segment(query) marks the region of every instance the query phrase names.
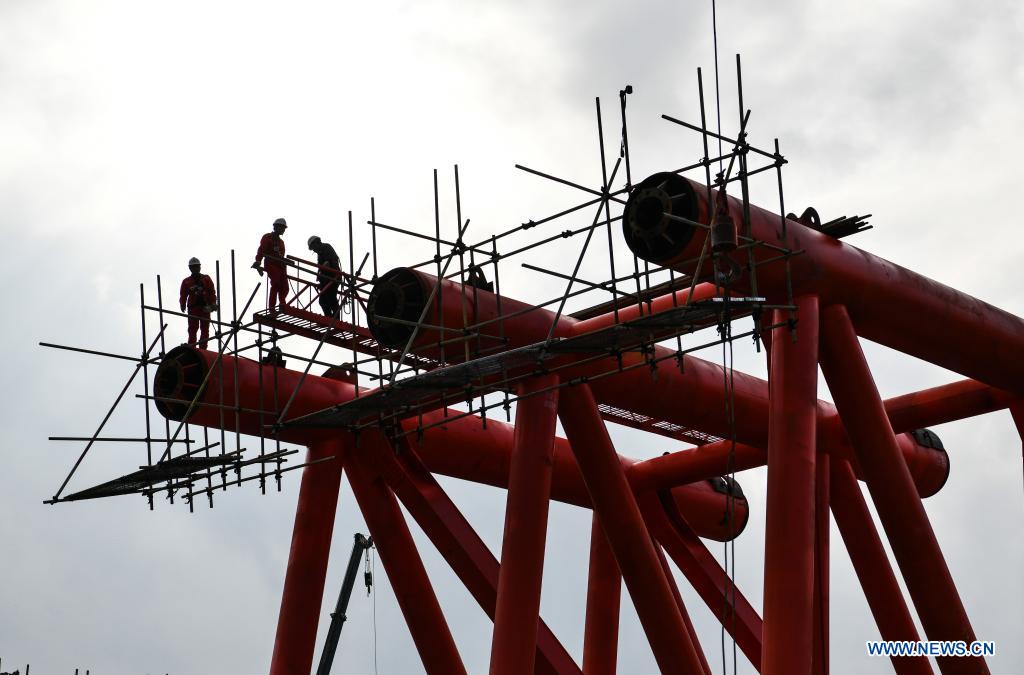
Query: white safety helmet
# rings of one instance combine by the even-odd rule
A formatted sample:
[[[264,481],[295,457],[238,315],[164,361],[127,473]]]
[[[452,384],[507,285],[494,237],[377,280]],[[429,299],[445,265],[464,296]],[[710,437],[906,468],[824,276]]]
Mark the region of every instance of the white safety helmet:
[[[193,257],[189,259],[188,264],[189,267],[193,266],[197,266],[201,265],[200,261],[197,257]]]
[[[314,242],[320,242],[320,240],[319,236],[314,235],[310,237],[309,237],[307,241],[307,245],[310,250],[312,250],[312,249]]]

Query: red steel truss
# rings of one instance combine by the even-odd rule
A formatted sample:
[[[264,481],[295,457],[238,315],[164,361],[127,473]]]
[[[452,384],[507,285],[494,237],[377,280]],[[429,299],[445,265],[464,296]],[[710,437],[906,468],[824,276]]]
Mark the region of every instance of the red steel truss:
[[[749,203],[746,178],[785,163],[780,153],[755,149],[745,141],[746,115],[735,140],[680,121],[704,136],[704,158],[693,166],[631,183],[623,91],[623,152],[609,172],[602,153],[603,184],[597,191],[558,179],[595,197],[581,207],[598,207],[593,225],[540,241],[587,236],[573,274],[539,270],[570,281],[564,294],[549,303],[528,304],[499,289],[498,259],[497,237],[468,245],[460,210],[455,242],[433,236],[433,259],[377,274],[377,230],[401,230],[372,220],[373,274],[361,277],[349,250],[349,270],[337,279],[351,321],[321,316],[305,304],[257,312],[250,324],[240,321],[258,291],[230,321],[217,314],[217,350],[182,346],[163,352],[163,329],[145,348],[134,371],[144,373],[146,398],[167,420],[167,439],[146,438],[148,462],[140,471],[62,498],[70,473],[51,503],[122,494],[211,495],[218,471],[222,485],[281,476],[287,442],[307,447],[270,672],[274,675],[306,675],[312,666],[339,489],[346,477],[375,543],[424,668],[431,673],[465,673],[465,666],[401,508],[413,518],[494,624],[489,672],[502,675],[595,675],[616,672],[620,589],[626,587],[661,672],[705,675],[712,672],[672,574],[676,567],[759,673],[824,675],[829,669],[829,523],[834,519],[883,640],[975,640],[975,635],[922,502],[942,488],[950,472],[950,458],[931,426],[1008,408],[1024,438],[1024,320],[841,241],[864,226],[858,217],[821,224],[816,215],[788,216]],[[539,615],[550,500],[593,509],[582,664],[578,664]],[[701,540],[730,542],[744,531],[750,508],[734,475],[767,465],[763,617]],[[962,374],[966,380],[882,401],[860,345],[863,337]],[[440,474],[507,489],[503,542],[499,554],[491,552],[435,478]],[[684,335],[718,329],[710,344],[732,347],[736,320],[753,319],[752,339],[767,350],[768,380],[696,357],[681,345]],[[607,422],[642,430],[655,443],[695,445],[639,462],[616,451]],[[595,283],[579,279],[580,264],[594,233],[607,231],[611,277]],[[564,311],[575,284],[612,293],[612,301],[572,313]],[[621,235],[633,256],[634,272],[615,277],[612,223],[620,221]],[[936,659],[945,675],[990,672],[983,657]],[[225,452],[225,434],[259,436],[262,451],[256,458]],[[220,432],[221,455],[190,447],[189,427]],[[323,268],[292,258],[298,300]],[[285,354],[277,342],[295,335],[317,344],[312,358]],[[893,657],[892,666],[900,674],[933,672],[925,658]],[[348,364],[317,361],[323,345],[352,351]],[[910,595],[904,598],[881,536],[885,534]],[[723,158],[709,158],[709,138],[733,147]],[[883,528],[878,532],[859,483],[864,482]],[[514,404],[515,422],[500,422],[492,411]],[[242,333],[258,338],[248,359],[237,341]],[[835,404],[819,399],[819,366]],[[624,159],[627,180],[621,191],[610,188]],[[262,471],[243,480],[240,469],[257,462]],[[640,286],[652,273],[669,277],[663,284]],[[718,160],[730,163],[713,181],[709,168]],[[284,358],[305,360],[304,370],[286,368]],[[150,455],[154,441],[167,441],[163,456]],[[687,170],[704,171],[704,182],[681,176]],[[746,166],[754,157],[771,161],[759,170]],[[483,277],[483,265],[494,265],[494,282]],[[314,364],[332,366],[319,376],[309,372]],[[185,443],[189,451],[173,457],[174,443]],[[611,203],[623,206],[620,218],[609,216]],[[523,232],[542,223],[529,221],[511,232]]]

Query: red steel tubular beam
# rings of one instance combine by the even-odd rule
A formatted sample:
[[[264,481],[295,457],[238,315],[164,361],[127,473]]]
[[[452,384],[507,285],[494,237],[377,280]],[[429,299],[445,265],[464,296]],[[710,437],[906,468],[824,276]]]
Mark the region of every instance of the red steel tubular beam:
[[[595,512],[592,518],[592,525],[582,671],[584,675],[616,675],[616,669],[621,588],[621,574],[607,538]]]
[[[504,488],[508,486],[514,430],[512,426],[490,419],[484,428],[479,417],[454,417],[459,411],[448,411],[453,419],[425,431],[418,447],[431,471]],[[240,405],[246,410],[239,414],[238,431],[259,436],[261,424],[272,422],[275,416],[272,412],[263,417],[250,411],[274,400],[275,392],[279,401],[287,401],[299,383],[301,373],[281,368],[262,366],[249,359],[224,356],[224,405],[234,407],[234,372],[238,372]],[[181,345],[168,353],[157,372],[154,389],[158,397],[190,400],[216,357],[215,353]],[[718,540],[737,534],[742,528],[729,532],[720,525],[726,506],[724,496],[705,482],[678,487],[672,493],[684,514],[702,536]],[[559,437],[555,442],[552,499],[590,508],[590,499],[567,441]],[[294,398],[290,409],[300,413],[313,412],[351,399],[356,391],[350,383],[329,378],[308,375]],[[221,375],[216,368],[189,419],[190,423],[219,428],[222,422],[228,430],[235,430],[235,414],[222,416],[220,408],[203,405],[219,403]],[[306,445],[338,436],[339,430],[285,427],[280,434],[281,440]],[[157,407],[163,414],[179,421],[188,405],[160,400]],[[423,415],[425,425],[444,421],[444,410]],[[746,523],[747,505],[745,500],[737,500],[736,507],[739,522]],[[405,422],[407,431],[415,427],[416,419]],[[633,464],[633,459],[619,458],[626,465]],[[260,368],[264,390],[260,392]]]
[[[812,661],[814,564],[815,550],[815,406],[817,401],[818,299],[814,295],[797,298],[797,320],[795,337],[781,331],[773,341],[767,483],[764,590],[764,629],[761,672],[767,675],[782,675],[811,672]],[[789,314],[776,309],[774,323],[784,322]]]
[[[432,472],[503,488],[508,487],[514,431],[512,427],[489,419],[485,430],[477,417],[445,423],[425,432],[416,443],[418,454]],[[722,541],[728,540],[742,532],[748,519],[749,508],[745,498],[735,498],[732,506],[733,528],[726,527],[727,505],[725,495],[715,489],[706,479],[721,474],[724,470],[693,481],[684,480],[671,490],[672,498],[701,537]],[[568,440],[558,437],[554,443],[551,499],[591,509],[591,501]],[[443,421],[443,412],[424,414],[425,425]],[[635,461],[621,456],[620,461],[628,475]],[[411,421],[406,429],[413,428]]]
[[[645,493],[638,496],[646,524],[654,536],[718,620],[733,637],[744,654],[759,672],[761,667],[763,623],[757,612],[735,586],[718,562],[664,494],[656,495]]]
[[[551,375],[542,375],[524,382],[519,390],[520,395],[534,394],[518,402],[506,506],[505,522],[491,652],[490,671],[492,675],[532,675],[534,670],[544,557],[558,402],[558,378]]]
[[[819,294],[824,304],[845,304],[858,335],[1024,397],[1024,331],[1022,319],[968,295],[829,236],[793,220],[787,220],[783,238],[780,216],[749,204],[749,218],[752,239],[799,253],[788,261],[793,294]],[[648,261],[674,268],[685,274],[693,273],[705,238],[705,232],[683,221],[708,223],[715,207],[708,203],[708,187],[672,174],[655,174],[639,184],[624,208],[623,227],[627,242],[635,253]],[[786,265],[778,260],[757,266],[757,292],[776,302],[788,302]],[[759,245],[753,249],[756,262],[765,263],[780,256],[779,250]],[[731,197],[727,200],[734,223],[745,223],[743,201]],[[732,285],[736,291],[749,292],[750,277],[744,274]],[[731,255],[746,268],[748,251],[740,248]],[[712,271],[709,258],[704,272]],[[669,201],[660,201],[659,192]],[[667,180],[664,188],[655,187]]]
[[[355,497],[369,529],[424,667],[427,673],[467,673],[412,537],[394,495],[381,478],[368,469],[364,462],[366,447],[351,450],[348,458],[349,480]]]
[[[559,416],[572,446],[597,514],[610,543],[623,577],[662,673],[700,673],[701,664],[678,609],[672,599],[671,592],[636,502],[589,387],[584,384],[565,388],[560,394]]]
[[[635,490],[660,490],[724,475],[732,469],[737,472],[763,466],[767,463],[767,454],[764,449],[736,442],[734,450],[731,440],[722,440],[685,450],[669,453],[629,465],[627,469],[627,475]],[[945,475],[934,470],[934,459],[945,454],[911,442],[901,442],[901,448],[908,463],[918,467],[915,483],[922,497],[931,496],[941,488],[945,480]],[[837,426],[842,427],[836,416]],[[908,438],[901,435],[901,440]]]
[[[488,616],[494,619],[500,567],[497,560],[421,461],[412,442],[406,437],[396,440],[397,455],[377,434],[363,434],[360,443],[365,443],[377,469],[418,524]],[[580,669],[544,622],[540,619],[538,626],[535,672],[544,675],[579,675]]]
[[[830,466],[830,502],[832,512],[882,639],[896,641],[919,641],[919,635],[867,506],[863,498],[859,484],[848,461],[831,461]],[[890,657],[897,675],[934,675],[931,666],[926,657]]]
[[[685,354],[678,365],[671,350],[657,345],[652,355],[659,360],[651,371],[643,355],[633,351],[622,355],[622,367],[641,366],[612,375],[588,382],[598,402],[723,437],[731,437],[732,427],[725,414],[723,376],[721,366]],[[416,322],[437,280],[428,274],[400,267],[385,275],[372,291],[368,314],[375,335],[383,344],[403,349],[412,331],[410,326],[388,323],[383,316]],[[467,303],[468,326],[475,320],[494,320],[499,316],[497,295],[446,280],[439,291],[440,307],[430,306],[424,323],[456,329],[447,339],[456,339],[464,327],[463,306]],[[500,299],[500,314],[507,317],[484,328],[504,331],[505,343],[493,336],[481,338],[479,344],[494,351],[533,344],[546,339],[555,314],[503,295]],[[737,441],[760,448],[767,448],[768,410],[768,382],[737,371],[732,379],[735,387]],[[947,455],[938,451],[921,451],[908,433],[900,436],[901,447],[910,457],[911,467],[923,495],[928,496],[943,485],[949,468]],[[824,422],[836,414],[833,406],[823,401],[818,403],[820,447],[851,460],[852,450],[841,424]],[[555,336],[576,335],[615,324],[614,312],[583,321],[566,316],[559,317]],[[563,380],[614,371],[620,365],[613,357],[571,367],[560,373]],[[437,356],[440,333],[432,328],[419,332],[413,351],[424,356]],[[658,313],[688,300],[686,290],[654,298],[650,312]],[[464,360],[464,345],[460,340],[446,348],[445,357],[454,361]],[[619,310],[620,322],[648,311],[633,305]],[[694,291],[694,299],[713,296],[716,290],[709,284],[699,284]]]
[[[694,627],[687,611],[682,597],[662,548],[655,539],[653,543],[661,566],[669,585],[674,600],[683,619],[689,638],[695,649],[700,660],[703,675],[713,675]]]
[[[730,453],[733,458],[732,468],[737,472],[763,466],[767,463],[767,456],[763,449],[740,443],[733,444],[730,440],[723,440],[693,448],[666,454],[647,460],[636,462],[627,469],[627,475],[633,488],[638,492],[650,490],[656,491],[668,489],[675,485],[685,484],[727,474],[730,468]]]
[[[975,380],[967,379],[888,399],[884,403],[885,409],[894,430],[898,433],[929,427],[997,411],[1011,406],[1017,399],[1008,393]]]
[[[818,450],[815,467],[815,526],[813,616],[814,624],[812,674],[817,675],[829,675],[829,594],[830,572],[830,518],[829,514],[830,478],[830,457],[825,453]]]
[[[925,511],[897,445],[893,431],[846,309],[840,305],[834,305],[823,312],[822,351],[821,366],[855,449],[870,492],[926,634],[933,640],[962,640],[969,643],[975,640],[975,635]],[[942,672],[948,674],[989,673],[987,665],[982,657],[941,657],[936,660]]]
[[[314,461],[333,456],[335,459],[304,467],[302,474],[280,611],[270,670],[270,675],[290,675],[310,672],[314,655],[317,629],[320,615],[343,464],[343,444],[341,440],[320,441],[310,446],[306,461]]]

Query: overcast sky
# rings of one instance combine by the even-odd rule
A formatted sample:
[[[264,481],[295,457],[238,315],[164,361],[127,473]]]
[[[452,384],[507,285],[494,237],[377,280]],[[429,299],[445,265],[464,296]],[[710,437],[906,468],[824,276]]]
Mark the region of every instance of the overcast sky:
[[[81,448],[45,441],[48,435],[90,435],[130,372],[130,364],[39,348],[40,339],[136,355],[140,351],[138,285],[153,299],[157,273],[171,295],[190,256],[226,262],[236,248],[244,287],[258,281],[246,265],[273,218],[287,216],[289,250],[299,252],[310,233],[343,245],[347,210],[355,212],[357,251],[367,250],[370,196],[380,220],[432,232],[431,169],[441,170],[444,229],[453,232],[452,164],[460,164],[463,211],[474,239],[575,204],[580,194],[514,170],[517,162],[595,186],[601,181],[593,97],[602,97],[609,153],[617,148],[617,91],[630,83],[630,139],[634,177],[689,164],[700,155],[699,139],[658,118],[662,113],[698,120],[695,68],[703,67],[709,93],[713,76],[710,2],[480,2],[272,3],[7,0],[0,4],[0,224],[8,252],[3,267],[5,381],[0,424],[0,655],[5,670],[31,662],[33,673],[155,674],[260,673],[269,665],[299,480],[290,473],[281,492],[261,496],[254,484],[218,496],[214,510],[159,503],[154,513],[137,497],[44,507]],[[785,169],[787,207],[815,206],[824,218],[870,211],[875,228],[851,243],[1021,315],[1021,232],[1015,216],[1024,96],[1024,12],[1017,3],[874,2],[719,3],[723,130],[737,129],[733,55],[741,51],[752,141],[767,146],[777,136],[790,163]],[[979,639],[997,641],[993,673],[1024,672],[1024,564],[1021,444],[1007,412],[937,428],[951,454],[952,475],[926,507]],[[581,655],[590,512],[553,504],[542,606],[543,617],[577,660]],[[337,672],[366,673],[381,673],[420,673],[419,660],[379,563],[375,604],[357,588],[342,637]],[[878,635],[838,534],[833,528],[831,609],[833,673],[891,673],[889,661],[864,656],[864,641]],[[415,535],[468,670],[486,672],[491,624],[414,525]],[[738,477],[750,500],[751,522],[736,544],[738,585],[761,609],[765,472],[757,469]],[[956,380],[959,376],[874,345],[864,344],[884,397]],[[500,551],[505,492],[446,479],[442,482],[494,552]],[[340,501],[318,651],[352,540],[365,527],[346,485]],[[71,487],[75,490],[131,470],[144,461],[141,448],[107,444],[94,448]],[[655,665],[628,598],[624,595],[619,672],[655,672]],[[504,292],[535,302],[553,297],[551,281],[514,263],[502,269]],[[720,633],[708,611],[680,577],[683,593],[715,673],[722,673]],[[620,454],[646,458],[677,447],[665,440],[612,428]],[[422,244],[390,235],[382,242],[381,269],[426,258]],[[141,435],[142,404],[131,398],[108,426],[110,435]],[[537,255],[531,262],[564,268],[579,246],[570,242]],[[737,344],[736,366],[763,376],[763,356]],[[754,199],[774,208],[774,180],[754,184]],[[552,228],[552,232],[590,222],[590,213]],[[597,278],[604,263],[593,258],[583,272]],[[183,326],[171,325],[172,343],[181,339]],[[740,655],[739,673],[753,672]]]

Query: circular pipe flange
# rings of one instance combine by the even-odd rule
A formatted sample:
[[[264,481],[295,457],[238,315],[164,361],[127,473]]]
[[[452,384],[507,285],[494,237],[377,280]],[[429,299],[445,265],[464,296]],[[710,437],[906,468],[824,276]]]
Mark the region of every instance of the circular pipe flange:
[[[177,421],[181,420],[188,410],[190,401],[195,397],[206,375],[206,363],[196,348],[181,344],[167,353],[161,361],[155,373],[153,390],[158,412],[168,418]],[[178,401],[168,401],[159,399],[175,399]]]
[[[374,337],[383,347],[398,348],[404,347],[415,329],[412,325],[385,320],[395,319],[412,324],[418,323],[427,299],[427,292],[421,279],[415,271],[404,267],[400,267],[391,270],[379,278],[374,285],[367,303],[367,317],[370,330]]]
[[[623,212],[623,232],[629,249],[642,259],[655,263],[671,259],[683,251],[694,236],[695,227],[676,219],[681,217],[694,222],[698,220],[698,202],[691,183],[675,173],[661,172],[646,178],[631,191]]]

